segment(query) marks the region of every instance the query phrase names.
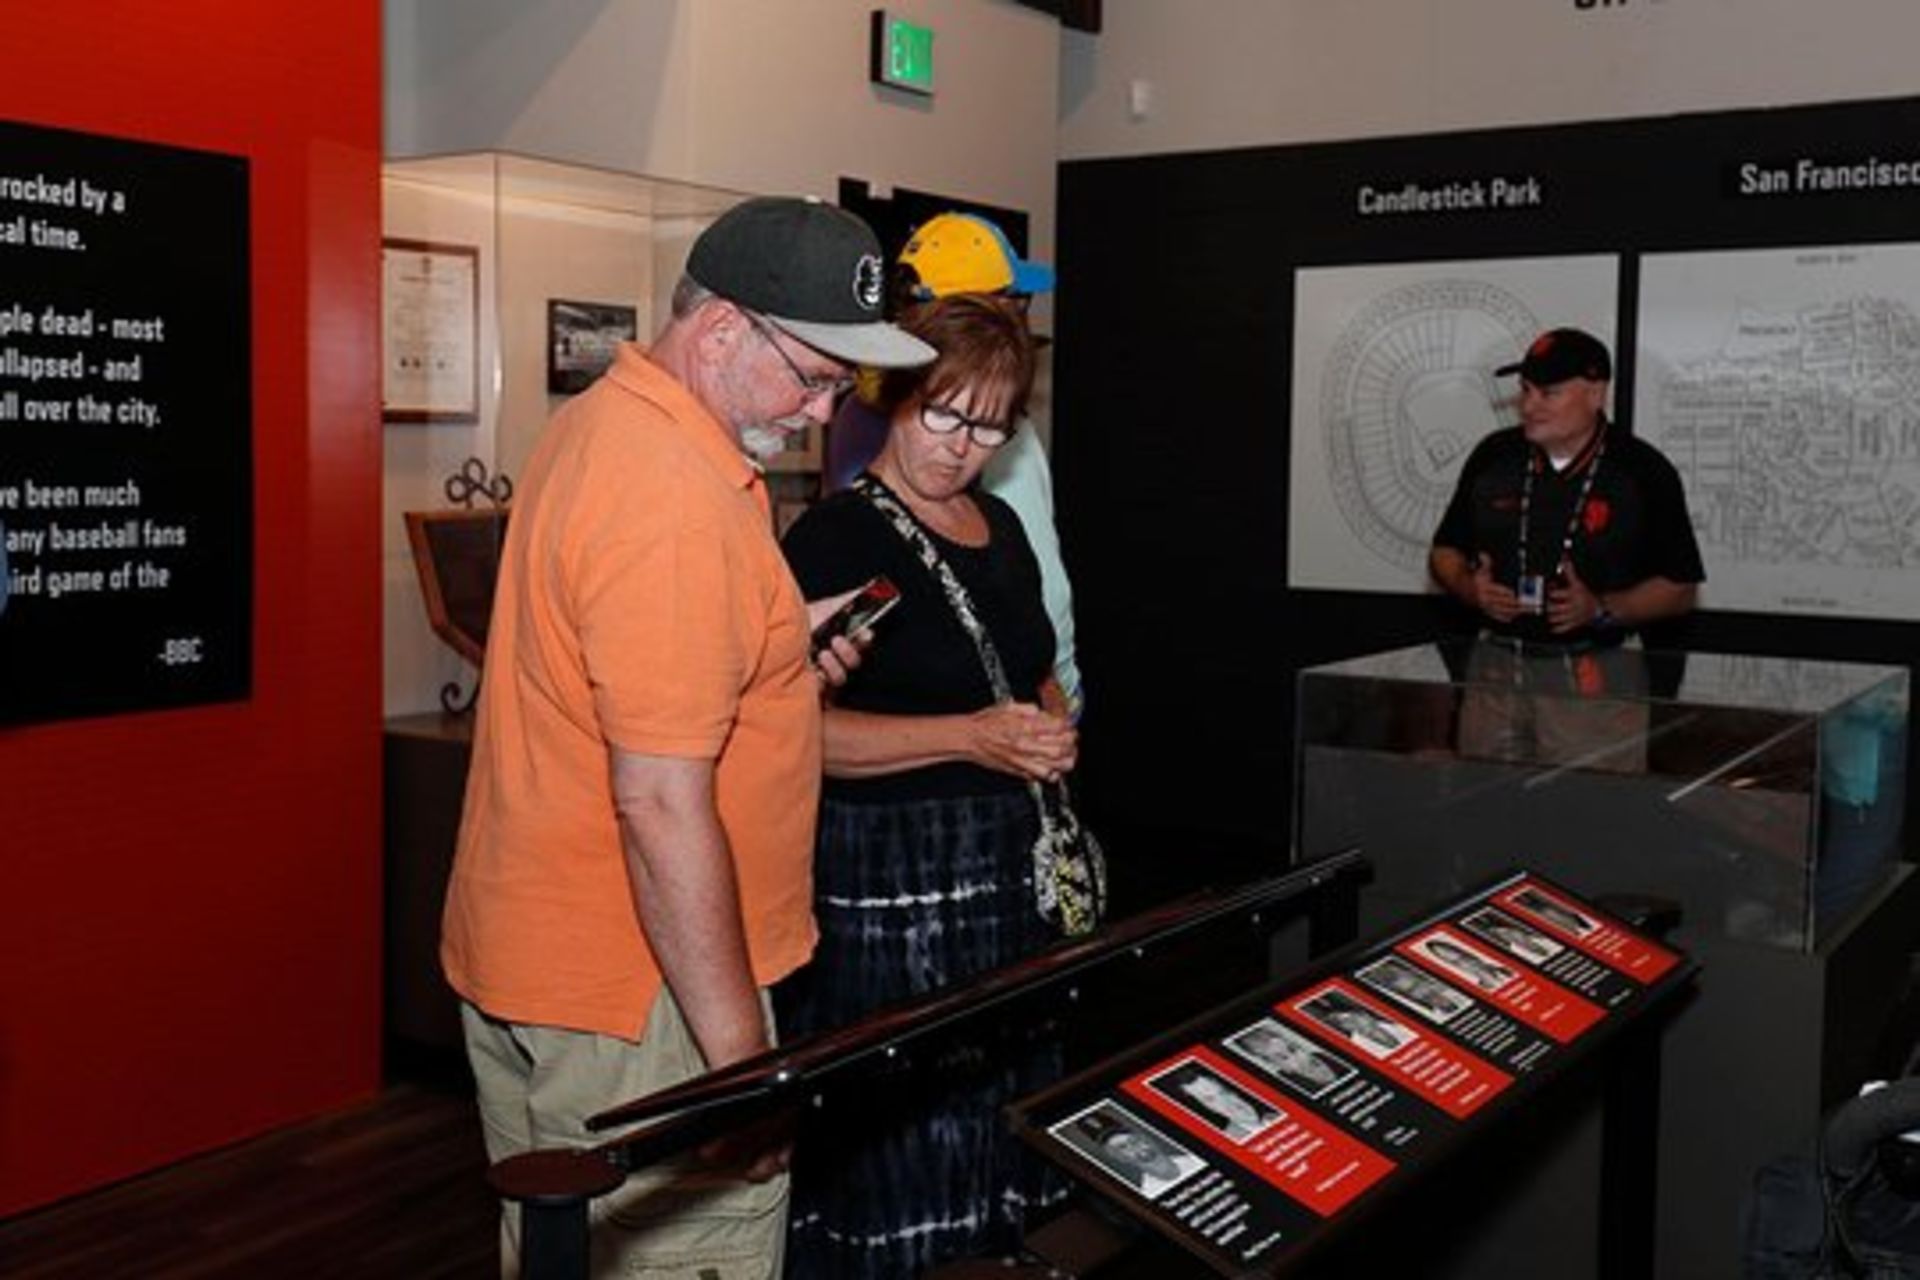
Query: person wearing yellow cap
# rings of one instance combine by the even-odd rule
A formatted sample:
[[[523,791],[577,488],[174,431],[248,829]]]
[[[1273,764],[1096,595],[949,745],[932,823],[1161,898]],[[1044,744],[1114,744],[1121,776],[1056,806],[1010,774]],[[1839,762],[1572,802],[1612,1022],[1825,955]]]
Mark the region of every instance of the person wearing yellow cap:
[[[979,293],[1028,297],[1053,290],[1056,278],[1051,267],[1019,258],[1002,230],[993,222],[978,215],[954,212],[937,215],[917,229],[900,255],[899,264],[914,269],[918,296],[930,298],[959,293]]]
[[[980,294],[1003,298],[1022,309],[1032,296],[1053,291],[1056,273],[1046,265],[1020,258],[999,226],[979,215],[948,211],[929,219],[912,234],[897,260],[896,292],[910,304],[960,294]],[[980,477],[981,486],[1013,507],[1041,566],[1043,596],[1056,639],[1054,674],[1067,711],[1077,720],[1085,700],[1075,653],[1071,587],[1054,522],[1052,477],[1045,447],[1027,422],[994,456]],[[826,433],[823,496],[847,487],[879,452],[889,430],[886,417],[865,394],[846,397]]]

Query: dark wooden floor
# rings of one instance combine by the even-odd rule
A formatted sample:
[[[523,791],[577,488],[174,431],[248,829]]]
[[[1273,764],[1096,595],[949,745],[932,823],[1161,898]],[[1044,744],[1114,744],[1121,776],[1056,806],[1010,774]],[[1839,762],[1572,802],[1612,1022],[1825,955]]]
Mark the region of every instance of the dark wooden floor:
[[[465,1064],[457,1052],[425,1051],[389,1042],[388,1070],[395,1083],[372,1102],[0,1222],[0,1279],[9,1280],[497,1280],[497,1203],[485,1184],[485,1158]],[[1242,990],[1265,974],[1269,956],[1257,933],[1236,940],[1213,936],[1177,944],[1160,958],[1164,972],[1178,976],[1121,1000],[1094,999],[1077,1025],[1079,1058],[1099,1057],[1139,1038],[1143,1027],[1169,1023]]]
[[[178,1280],[327,1277],[331,1280],[497,1280],[496,1205],[484,1183],[485,1159],[471,1097],[410,1084],[393,1086],[371,1103],[152,1173],[110,1188],[0,1222],[0,1274],[11,1280],[60,1278]]]

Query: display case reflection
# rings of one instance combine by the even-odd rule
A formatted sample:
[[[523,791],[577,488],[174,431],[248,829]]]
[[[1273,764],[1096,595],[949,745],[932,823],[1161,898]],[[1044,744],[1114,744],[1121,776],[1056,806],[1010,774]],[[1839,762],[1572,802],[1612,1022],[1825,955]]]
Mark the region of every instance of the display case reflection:
[[[1303,862],[1358,842],[1408,891],[1443,893],[1507,866],[1523,863],[1596,892],[1665,892],[1681,899],[1694,928],[1793,950],[1812,950],[1882,883],[1896,861],[1905,798],[1908,680],[1902,668],[1726,654],[1532,649],[1494,640],[1456,640],[1373,655],[1307,670],[1300,676],[1296,858]]]

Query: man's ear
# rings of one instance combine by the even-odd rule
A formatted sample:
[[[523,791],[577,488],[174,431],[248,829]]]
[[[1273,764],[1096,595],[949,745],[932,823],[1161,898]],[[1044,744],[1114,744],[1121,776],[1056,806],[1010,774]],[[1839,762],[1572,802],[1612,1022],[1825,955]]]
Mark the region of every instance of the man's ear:
[[[714,298],[704,303],[692,318],[697,342],[712,355],[723,354],[741,339],[749,327],[744,315],[735,305],[722,299]]]

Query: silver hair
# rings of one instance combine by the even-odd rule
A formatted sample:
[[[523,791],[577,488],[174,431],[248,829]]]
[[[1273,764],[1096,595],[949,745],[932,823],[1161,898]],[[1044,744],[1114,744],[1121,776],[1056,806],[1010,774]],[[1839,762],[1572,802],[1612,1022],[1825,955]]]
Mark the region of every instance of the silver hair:
[[[671,315],[674,320],[683,320],[708,302],[716,299],[717,295],[687,274],[682,274],[676,284],[671,299]]]

